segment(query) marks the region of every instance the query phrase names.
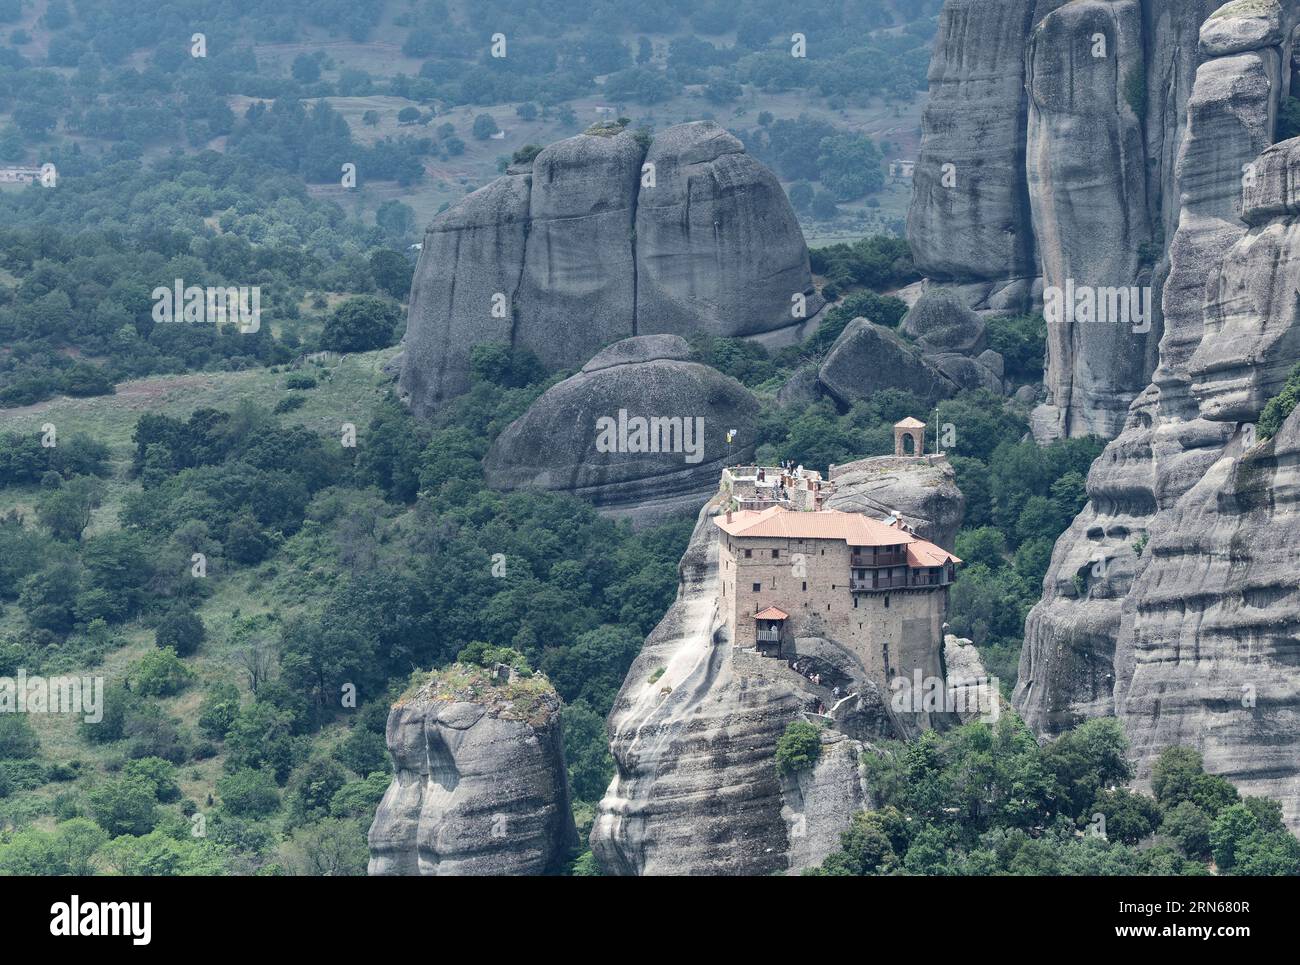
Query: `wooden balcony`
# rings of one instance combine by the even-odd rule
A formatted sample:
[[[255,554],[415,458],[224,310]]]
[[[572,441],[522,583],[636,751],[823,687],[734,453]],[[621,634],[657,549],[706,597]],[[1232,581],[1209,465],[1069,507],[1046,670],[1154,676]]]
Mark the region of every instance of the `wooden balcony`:
[[[756,639],[758,643],[769,643],[774,644],[780,642],[780,631],[776,630],[766,630],[760,629],[756,631]]]
[[[906,565],[907,561],[906,550],[877,553],[874,557],[871,553],[851,553],[851,566],[861,568],[885,567]]]
[[[934,575],[926,571],[915,573],[909,570],[906,574],[886,576],[874,572],[864,579],[854,577],[850,579],[850,592],[881,592],[893,589],[941,587],[950,584],[944,571]]]

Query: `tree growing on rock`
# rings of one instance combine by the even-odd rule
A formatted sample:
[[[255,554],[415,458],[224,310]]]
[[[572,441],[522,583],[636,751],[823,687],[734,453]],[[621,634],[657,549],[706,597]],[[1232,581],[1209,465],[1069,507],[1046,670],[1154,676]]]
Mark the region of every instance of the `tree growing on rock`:
[[[789,724],[777,742],[775,756],[776,767],[780,774],[788,776],[811,768],[817,761],[821,752],[820,731],[815,725],[803,720],[796,720]]]

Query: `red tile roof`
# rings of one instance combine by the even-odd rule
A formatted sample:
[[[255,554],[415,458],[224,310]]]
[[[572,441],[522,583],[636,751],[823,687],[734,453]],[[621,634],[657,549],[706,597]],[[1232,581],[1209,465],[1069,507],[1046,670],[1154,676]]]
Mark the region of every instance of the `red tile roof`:
[[[861,514],[828,510],[812,512],[791,511],[777,505],[761,511],[743,510],[721,515],[714,518],[715,525],[731,536],[743,538],[777,538],[842,540],[852,547],[869,546],[906,546],[910,564],[916,566],[936,566],[961,560],[937,546],[899,529]]]
[[[908,565],[912,567],[935,567],[944,565],[948,562],[961,563],[960,559],[931,543],[919,540],[907,546]]]
[[[733,512],[729,522],[724,514],[715,518],[715,523],[732,536],[745,537],[842,540],[853,546],[899,546],[917,541],[915,537],[905,531],[888,525],[861,514],[836,511],[798,512],[777,506],[760,511],[745,510]]]
[[[789,614],[774,606],[770,606],[755,615],[754,619],[771,620],[784,620],[788,618]]]

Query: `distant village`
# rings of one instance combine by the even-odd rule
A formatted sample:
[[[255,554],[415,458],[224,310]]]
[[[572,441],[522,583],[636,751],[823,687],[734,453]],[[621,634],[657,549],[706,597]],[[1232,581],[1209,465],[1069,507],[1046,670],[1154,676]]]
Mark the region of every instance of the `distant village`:
[[[0,167],[0,184],[8,183],[15,184],[27,184],[39,182],[42,173],[40,168],[22,167]]]

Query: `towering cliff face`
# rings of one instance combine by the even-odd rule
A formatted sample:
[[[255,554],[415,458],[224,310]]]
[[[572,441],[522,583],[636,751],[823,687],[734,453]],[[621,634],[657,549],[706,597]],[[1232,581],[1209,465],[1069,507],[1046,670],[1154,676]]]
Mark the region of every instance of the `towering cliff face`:
[[[550,145],[525,170],[505,175],[436,218],[427,231],[412,289],[400,386],[416,414],[428,414],[443,400],[466,390],[472,346],[491,341],[527,347],[553,367],[578,366],[609,342],[635,335],[706,332],[724,336],[750,335],[801,326],[822,307],[812,284],[806,246],[792,208],[772,173],[744,153],[742,144],[711,121],[673,126],[653,140],[647,152],[632,132],[599,129]]]
[[[1289,89],[1293,10],[1254,1],[1230,5],[1208,21],[1201,37],[1207,60],[1198,68],[1178,164],[1178,186],[1183,201],[1163,292],[1164,329],[1154,381],[1132,405],[1124,430],[1093,467],[1088,482],[1090,503],[1057,544],[1040,603],[1029,615],[1014,704],[1040,732],[1058,732],[1086,717],[1114,713],[1124,721],[1145,775],[1158,751],[1173,742],[1199,746],[1212,769],[1281,800],[1294,827],[1300,818],[1300,797],[1292,777],[1300,762],[1291,733],[1297,713],[1293,624],[1299,617],[1281,546],[1295,543],[1292,469],[1297,430],[1294,421],[1268,445],[1255,445],[1252,424],[1300,356],[1295,184],[1300,175],[1300,140],[1270,147],[1279,97]]]
[[[895,713],[850,648],[828,637],[795,635],[793,659],[818,669],[823,681],[817,685],[784,661],[733,648],[719,604],[717,499],[704,507],[680,568],[679,596],[631,667],[607,721],[617,773],[600,805],[590,838],[593,852],[606,874],[764,874],[793,871],[819,863],[838,846],[853,811],[873,804],[858,761],[872,739],[910,737],[921,727],[943,721],[927,713]],[[918,459],[883,476],[858,467],[838,484],[845,508],[891,502],[937,481],[956,506],[945,509],[914,497],[940,528],[959,526],[962,496],[941,469]],[[774,749],[787,724],[824,702],[833,726],[823,733],[821,757],[813,770],[784,778],[775,769]],[[963,688],[983,674],[971,661],[963,660]]]
[[[929,72],[930,92],[923,120],[923,138],[914,175],[914,194],[908,220],[908,235],[917,267],[934,280],[968,286],[967,300],[978,307],[1013,307],[1028,301],[1029,279],[1037,274],[1024,161],[1027,116],[1024,86],[1024,45],[1033,17],[1034,0],[949,0],[944,4]]]
[[[1279,799],[1291,828],[1300,828],[1300,625],[1300,576],[1295,565],[1295,547],[1300,544],[1300,413],[1294,413],[1270,442],[1249,446],[1254,436],[1243,428],[1204,475],[1157,523],[1131,588],[1123,602],[1115,656],[1115,704],[1131,740],[1141,776],[1146,777],[1160,751],[1174,744],[1194,746],[1203,753],[1207,770],[1226,776],[1244,792]]]
[[[627,324],[635,316],[636,284],[634,225],[642,148],[630,131],[610,136],[585,135],[560,141],[544,149],[533,161],[529,199],[529,225],[520,290],[515,311],[514,342],[532,348],[544,362],[553,367],[588,358],[609,341],[632,333]]]
[[[494,312],[494,296],[503,295],[507,305],[519,292],[529,227],[530,176],[507,176],[472,194],[440,217],[428,228],[412,285],[400,386],[418,415],[428,415],[437,400],[464,390],[468,384],[468,346],[481,342],[513,342],[514,321],[508,312]]]
[[[1123,426],[1128,405],[1151,379],[1162,325],[1159,291],[1168,268],[1165,240],[1172,236],[1180,210],[1174,180],[1194,73],[1201,60],[1197,31],[1217,3],[1207,0],[948,0],[940,17],[908,233],[918,267],[935,281],[954,287],[973,308],[1019,312],[1040,304],[1044,289],[1136,290],[1150,299],[1148,318],[1111,323],[1081,320],[1071,313],[1050,326],[1044,403],[1036,413],[1033,427],[1039,440],[1093,433],[1113,437]]]
[[[811,289],[807,251],[797,219],[775,174],[745,153],[741,141],[712,123],[694,123],[672,127],[654,139],[644,159],[654,172],[653,187],[643,177],[636,213],[636,314],[638,334],[668,332],[686,335],[701,331],[721,336],[753,335],[787,327],[799,320],[792,316],[792,296],[798,293],[808,298],[803,317],[811,317],[822,305]]]
[[[378,808],[369,834],[371,875],[503,875],[540,874],[560,870],[578,841],[569,803],[560,720],[560,699],[544,677],[520,678],[503,666],[494,672],[459,664],[433,674],[423,686],[391,708],[386,735],[396,773]]]
[[[1027,55],[1029,102],[1027,173],[1046,302],[1070,290],[1150,289],[1150,268],[1141,262],[1152,237],[1146,194],[1146,155],[1141,116],[1145,59],[1142,12],[1137,1],[1075,0],[1044,18],[1030,36]],[[1104,320],[1081,317],[1072,301],[1061,306],[1060,317],[1049,307],[1046,381],[1049,411],[1055,409],[1054,434],[1115,436],[1135,391],[1150,378],[1157,339],[1149,315]]]

